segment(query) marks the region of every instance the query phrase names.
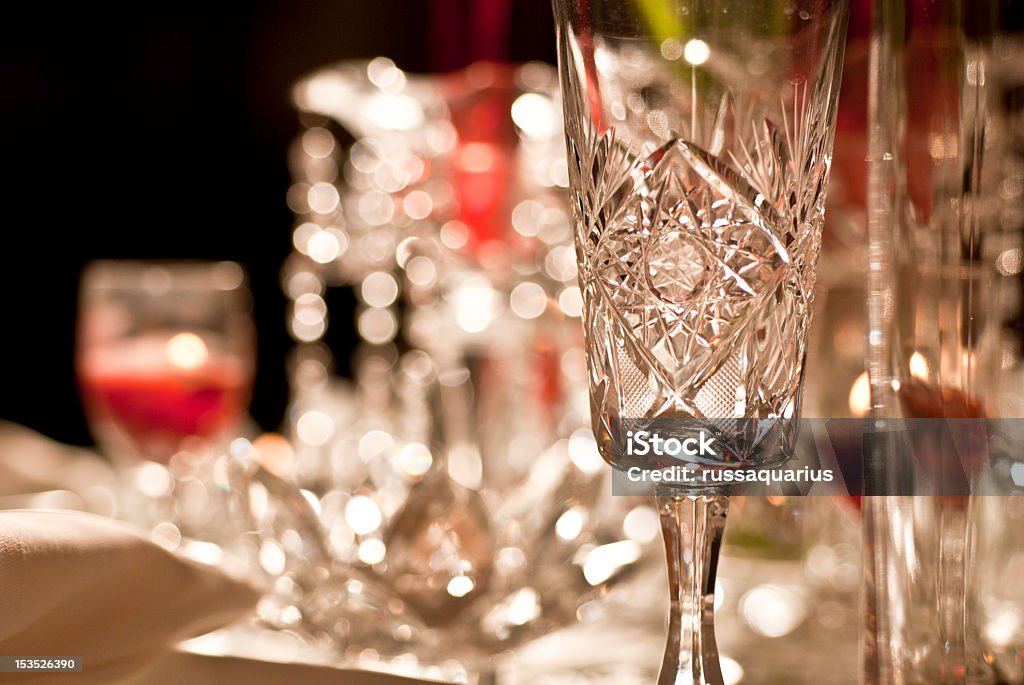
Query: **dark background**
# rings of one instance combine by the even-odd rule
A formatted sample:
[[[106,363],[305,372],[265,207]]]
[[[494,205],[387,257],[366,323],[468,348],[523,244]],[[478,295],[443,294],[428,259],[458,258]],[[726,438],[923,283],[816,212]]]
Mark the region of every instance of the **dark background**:
[[[3,225],[0,229],[0,418],[20,422],[59,440],[83,444],[91,442],[78,402],[72,362],[78,277],[85,262],[97,258],[206,258],[239,260],[248,268],[255,297],[260,361],[252,413],[267,430],[279,426],[287,398],[283,359],[291,344],[285,329],[285,305],[277,273],[289,250],[292,219],[284,201],[288,180],[285,149],[298,128],[289,100],[289,85],[309,70],[340,59],[385,55],[412,71],[455,69],[481,57],[554,61],[554,40],[549,0],[282,0],[155,3],[137,3],[127,11],[115,5],[30,2],[0,12],[0,156]],[[482,46],[472,38],[474,9],[487,2],[503,4],[508,17],[507,43]]]

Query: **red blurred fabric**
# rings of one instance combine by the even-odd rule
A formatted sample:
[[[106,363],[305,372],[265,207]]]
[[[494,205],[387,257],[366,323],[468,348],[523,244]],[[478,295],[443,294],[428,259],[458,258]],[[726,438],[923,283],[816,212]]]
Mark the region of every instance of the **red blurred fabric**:
[[[452,71],[466,66],[476,61],[507,61],[509,54],[509,27],[512,5],[511,0],[433,0],[431,4],[430,47],[430,59],[432,70],[440,72]]]

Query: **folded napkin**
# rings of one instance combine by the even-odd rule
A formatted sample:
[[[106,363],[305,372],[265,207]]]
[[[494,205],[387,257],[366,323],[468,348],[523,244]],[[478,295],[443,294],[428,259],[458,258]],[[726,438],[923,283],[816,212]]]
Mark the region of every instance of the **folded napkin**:
[[[74,447],[57,442],[18,424],[0,420],[0,509],[19,508],[71,508],[106,513],[112,509],[112,489],[115,483],[115,474],[109,463],[90,450]]]
[[[143,531],[94,513],[112,513],[117,480],[111,465],[90,450],[63,445],[20,425],[0,420],[0,656],[83,656],[83,673],[0,673],[0,683],[95,685],[101,683],[130,683],[138,685],[296,682],[350,685],[409,685],[427,682],[394,675],[333,667],[337,654],[324,655],[311,645],[307,654],[275,645],[246,621],[237,622],[217,634],[236,635],[225,653],[190,652],[179,643],[230,623],[253,607],[258,595],[251,587],[226,577],[219,569],[198,564],[154,545]],[[308,659],[311,663],[282,663]]]
[[[249,610],[258,599],[255,590],[222,574],[219,570],[183,559],[148,541],[127,524],[78,511],[0,511],[0,656],[83,656],[83,674],[0,674],[0,682],[73,682],[79,684],[130,682],[169,645],[226,624]]]

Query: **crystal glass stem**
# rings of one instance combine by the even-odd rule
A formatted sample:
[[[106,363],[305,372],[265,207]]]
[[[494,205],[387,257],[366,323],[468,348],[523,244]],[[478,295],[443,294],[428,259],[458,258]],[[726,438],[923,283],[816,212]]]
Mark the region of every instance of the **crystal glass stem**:
[[[864,667],[864,682],[870,685],[934,685],[959,684],[984,685],[995,682],[993,672],[981,656],[971,592],[971,567],[974,545],[968,498],[928,496],[865,497],[864,504],[866,546],[871,551],[866,560],[867,637]]]
[[[968,672],[965,619],[966,615],[966,566],[965,551],[968,533],[966,511],[966,502],[951,505],[943,498],[938,504],[938,590],[937,599],[939,620],[938,625],[940,643],[943,648],[940,658],[940,672],[943,677],[956,678]]]
[[[730,498],[719,495],[683,495],[664,493],[656,497],[666,552],[670,598],[669,630],[658,685],[682,685],[686,683],[716,685],[723,683],[714,631],[714,596],[716,572]]]

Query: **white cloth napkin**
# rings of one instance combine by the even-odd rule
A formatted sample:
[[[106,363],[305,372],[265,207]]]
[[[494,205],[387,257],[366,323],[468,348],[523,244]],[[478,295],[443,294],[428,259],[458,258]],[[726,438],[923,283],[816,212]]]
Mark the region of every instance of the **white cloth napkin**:
[[[112,487],[115,479],[114,474],[108,463],[89,450],[61,444],[25,427],[9,422],[0,420],[0,508],[12,508],[19,503],[31,504],[30,500],[36,493],[60,491],[80,497],[93,491]]]
[[[110,502],[114,476],[108,464],[90,451],[62,445],[17,424],[0,421],[0,656],[83,656],[84,668],[81,674],[0,674],[0,682],[63,683],[72,677],[77,684],[131,682],[155,659],[162,658],[170,645],[226,624],[251,609],[258,597],[254,589],[223,574],[219,569],[201,565],[163,550],[130,525],[73,509],[103,511]],[[42,511],[38,507],[59,507],[65,511]]]
[[[83,656],[83,673],[73,675],[75,683],[115,683],[131,679],[170,644],[228,623],[250,609],[258,598],[254,590],[214,569],[183,559],[148,541],[126,524],[81,511],[0,511],[0,656]],[[47,679],[33,674],[31,682],[67,682],[68,674],[54,675]],[[23,674],[0,674],[0,682],[27,677]]]
[[[255,642],[251,648],[217,655],[191,652],[175,644],[228,624],[249,611],[259,598],[254,589],[225,575],[218,568],[202,565],[167,551],[150,541],[141,529],[89,512],[110,513],[116,478],[108,463],[89,450],[66,446],[17,424],[0,421],[0,656],[83,656],[83,673],[0,674],[0,683],[62,684],[87,685],[130,682],[135,685],[247,683],[338,683],[344,685],[410,685],[428,682],[383,673],[339,668],[319,657],[311,663],[285,663],[281,654],[263,653]],[[256,629],[242,621],[222,632],[246,634]],[[303,661],[302,653],[291,657]]]

